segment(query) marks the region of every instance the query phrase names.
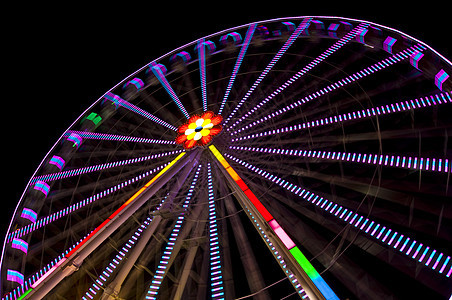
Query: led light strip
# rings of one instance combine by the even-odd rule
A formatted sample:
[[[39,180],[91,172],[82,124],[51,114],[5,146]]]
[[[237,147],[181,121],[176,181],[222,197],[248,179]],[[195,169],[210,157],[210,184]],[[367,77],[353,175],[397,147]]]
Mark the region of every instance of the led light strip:
[[[261,118],[248,125],[246,129],[253,127],[256,125],[292,110],[301,105],[307,103],[332,91],[345,86],[365,77],[410,57],[414,53],[425,49],[424,45],[415,45],[402,51],[377,63],[342,79],[299,100]],[[245,129],[238,129],[234,134],[239,133]]]
[[[220,108],[218,112],[221,116],[223,109],[231,90],[239,69],[252,38],[254,33],[257,26],[257,25],[258,24],[254,23],[249,26],[249,27],[247,31],[245,39],[242,45],[233,70],[223,99]]]
[[[450,263],[450,256],[445,257],[443,253],[439,253],[435,250],[397,232],[370,219],[360,215],[334,202],[324,198],[257,167],[232,156],[226,153],[225,156],[254,172],[268,180],[276,184],[324,210],[345,222],[347,222],[362,231],[381,242],[393,247],[399,251],[438,272],[445,275],[446,277],[450,277],[452,270],[452,263]],[[432,265],[433,259],[437,253],[436,260]],[[441,261],[443,266],[437,269]],[[416,246],[417,248],[412,254],[412,251]],[[444,273],[447,266],[448,271]],[[410,247],[406,248],[410,243]]]
[[[139,175],[133,178],[123,182],[116,185],[80,201],[52,214],[45,217],[28,225],[18,229],[11,233],[7,237],[7,243],[11,242],[15,238],[17,238],[28,234],[33,231],[38,229],[75,211],[110,194],[146,177],[154,173],[159,170],[163,169],[166,164],[160,166]]]
[[[140,108],[121,98],[121,97],[110,92],[109,92],[105,94],[104,98],[113,102],[116,106],[120,106],[140,115],[158,124],[170,129],[174,131],[178,131],[176,127],[160,119],[146,111]]]
[[[263,100],[254,107],[248,111],[238,120],[234,124],[229,127],[231,129],[248,117],[267,103],[277,95],[283,91],[294,82],[312,69],[335,52],[341,48],[367,28],[370,24],[359,24],[356,28],[352,30],[343,37],[336,42],[319,56],[299,71],[283,84]],[[241,130],[236,131],[240,132]]]
[[[74,254],[88,241],[97,234],[98,231],[104,227],[117,215],[126,207],[129,205],[141,194],[153,183],[160,177],[170,168],[183,156],[187,153],[183,152],[172,161],[139,190],[112,214],[102,223],[97,227],[87,236],[83,239],[71,250],[62,258],[38,280],[31,285],[31,289],[35,289],[39,285],[50,275],[62,264]],[[31,291],[27,291],[27,295],[28,293]]]
[[[207,176],[208,183],[207,184],[208,191],[209,209],[209,244],[210,266],[210,276],[211,294],[211,298],[217,300],[224,300],[224,291],[221,262],[220,245],[218,234],[217,219],[215,200],[213,186],[213,182],[210,163],[208,163],[207,166],[208,175]]]
[[[278,237],[311,280],[326,299],[339,299],[299,249],[270,213],[252,192],[235,171],[216,148],[214,145],[210,145],[209,148],[227,172],[237,184],[257,210],[273,230]]]
[[[239,146],[230,146],[229,149],[264,153],[285,155],[310,158],[361,163],[372,165],[377,165],[395,167],[417,170],[433,171],[446,173],[451,171],[450,164],[448,159],[428,158],[394,155],[368,154],[325,151],[294,149],[266,148]]]
[[[92,132],[76,131],[69,130],[62,135],[65,137],[67,137],[74,133],[85,139],[104,140],[114,141],[127,142],[147,143],[152,144],[161,144],[174,145],[176,141],[172,140],[168,140],[150,139],[146,138],[129,136],[117,135],[101,133]]]
[[[198,178],[202,165],[199,165],[197,169],[187,194],[184,202],[182,206],[184,211],[180,213],[175,224],[170,236],[169,240],[165,248],[151,282],[149,289],[146,295],[146,299],[156,300],[162,282],[165,276],[168,271],[168,267],[169,261],[173,253],[175,242],[179,235],[180,231],[185,219],[185,213],[188,209]]]
[[[47,182],[79,175],[98,171],[106,169],[118,167],[131,164],[145,161],[153,159],[167,156],[183,152],[183,150],[176,150],[172,151],[134,158],[120,161],[111,162],[103,164],[96,165],[75,169],[68,170],[60,172],[42,175],[35,177],[31,180],[31,184],[35,182],[40,181]]]
[[[287,50],[304,30],[308,27],[312,18],[305,18],[291,35],[278,52],[273,58],[248,91],[245,95],[240,101],[228,117],[224,123],[225,126],[239,109],[261,82]]]
[[[191,118],[185,108],[167,80],[161,69],[158,64],[152,62],[149,66],[150,69],[154,74],[160,82],[172,99],[177,106],[187,119]],[[173,126],[175,131],[177,130],[177,128]]]
[[[364,118],[377,116],[406,111],[413,109],[417,109],[421,108],[450,103],[452,102],[451,93],[441,93],[424,97],[417,99],[403,101],[391,104],[384,105],[372,108],[365,109],[328,117],[285,127],[271,130],[264,132],[251,134],[246,136],[232,139],[234,141],[246,140],[252,138],[267,136],[277,134],[316,127]],[[255,125],[252,123],[241,128],[237,133]]]
[[[202,39],[198,41],[197,50],[198,48],[198,58],[200,73],[201,90],[202,94],[202,99],[203,111],[206,112],[207,110],[207,100],[206,79],[206,51],[204,43],[204,39]]]

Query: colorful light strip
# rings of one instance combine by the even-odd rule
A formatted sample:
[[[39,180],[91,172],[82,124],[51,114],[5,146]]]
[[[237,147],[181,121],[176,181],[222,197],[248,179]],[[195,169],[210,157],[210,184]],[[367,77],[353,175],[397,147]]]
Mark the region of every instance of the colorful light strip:
[[[281,241],[289,251],[314,284],[326,299],[339,299],[299,249],[287,234],[263,205],[251,191],[248,187],[216,148],[214,145],[210,145],[209,148],[217,159],[248,198],[261,215],[270,226]]]
[[[442,86],[445,81],[449,78],[449,74],[447,74],[442,68],[435,76],[435,84],[442,92],[443,90]]]
[[[34,185],[33,189],[37,190],[41,192],[46,196],[48,195],[50,188],[50,187],[47,183],[43,182],[45,181],[37,180]]]
[[[21,273],[17,271],[8,269],[7,272],[7,280],[9,281],[16,282],[20,284],[23,284],[24,282],[24,275]]]
[[[29,220],[33,223],[35,223],[37,219],[37,213],[31,209],[25,208],[23,208],[21,215],[21,217]]]
[[[56,270],[58,266],[68,259],[74,254],[88,241],[93,237],[104,227],[120,213],[123,209],[129,205],[141,194],[153,183],[159,178],[170,168],[181,158],[187,153],[183,152],[180,154],[164,168],[139,190],[112,214],[103,222],[97,227],[87,236],[82,240],[70,251],[59,261],[36,282],[32,284],[33,290],[51,274]]]
[[[152,279],[151,284],[147,292],[146,299],[156,300],[162,282],[164,278],[168,271],[168,265],[174,250],[175,242],[179,235],[180,231],[185,219],[185,212],[187,211],[194,192],[200,171],[202,166],[200,164],[194,176],[184,202],[182,206],[184,210],[179,215],[172,231],[170,235],[169,241],[168,241],[161,257],[159,263]]]
[[[269,73],[273,67],[279,60],[287,50],[304,30],[308,27],[310,22],[313,18],[305,18],[291,35],[278,52],[273,58],[264,70],[259,76],[251,87],[245,95],[240,101],[228,117],[224,123],[226,125],[249,97],[251,94],[257,87],[265,77]]]
[[[263,132],[248,135],[232,139],[232,141],[238,141],[265,136],[306,129],[316,127],[346,122],[348,121],[377,116],[382,116],[394,113],[401,112],[443,104],[452,103],[452,97],[451,99],[452,92],[448,93],[440,93],[411,100],[402,101],[394,103],[366,109],[331,116],[306,122],[280,128],[277,128]],[[235,132],[235,134],[255,126],[254,122],[243,127]]]
[[[304,67],[278,88],[255,106],[228,128],[233,128],[242,121],[248,118],[252,114],[262,107],[271,100],[277,95],[283,91],[298,79],[307,73],[328,57],[335,52],[340,49],[364,30],[370,25],[366,24],[361,24],[351,31],[342,38],[340,39],[320,55]]]
[[[76,134],[85,139],[104,140],[112,141],[129,142],[144,143],[155,144],[159,144],[174,145],[176,141],[172,140],[167,140],[153,139],[138,137],[118,135],[90,132],[77,131],[73,131],[69,130],[62,135],[66,137],[72,134],[72,133]]]
[[[76,133],[72,133],[67,137],[66,141],[67,140],[73,143],[73,147],[79,148],[82,142],[82,138],[77,134]]]
[[[150,155],[119,161],[112,162],[75,169],[68,170],[60,172],[42,175],[35,177],[31,180],[31,184],[37,181],[46,182],[57,180],[89,173],[99,171],[106,169],[113,168],[146,161],[158,158],[180,153],[185,150],[180,149],[182,150],[178,150]]]
[[[410,57],[414,53],[425,49],[424,45],[415,45],[402,51],[353,74],[342,79],[301,99],[265,116],[255,121],[248,125],[248,129],[256,125],[292,110],[299,106],[314,100],[331,92],[334,90],[341,88],[374,73],[384,69],[405,59]],[[235,134],[243,130],[239,129],[231,134]],[[237,121],[243,121],[244,116]]]
[[[104,97],[104,99],[111,101],[116,105],[114,106],[120,106],[146,118],[160,125],[175,131],[178,129],[176,127],[160,119],[148,112],[140,108],[121,98],[121,97],[110,92],[107,92]]]
[[[149,65],[150,70],[151,70],[162,85],[170,96],[174,102],[187,119],[191,118],[190,117],[188,113],[173,89],[167,80],[160,66],[162,66],[161,64],[157,64],[153,62]],[[173,129],[176,131],[177,129],[178,128]]]
[[[258,24],[254,23],[249,26],[249,27],[246,34],[245,39],[242,45],[233,70],[224,96],[218,112],[221,115],[222,112],[231,90],[234,82],[238,73],[238,71],[241,65],[243,60],[254,33],[257,26],[257,25]]]
[[[451,171],[451,166],[448,159],[428,158],[394,155],[368,154],[325,151],[295,149],[265,148],[241,146],[230,146],[229,149],[274,154],[294,156],[308,158],[327,160],[340,161],[358,163],[363,163],[371,165],[376,165],[403,168],[414,170],[420,170],[440,172],[446,173]]]
[[[394,248],[408,256],[409,256],[414,246],[418,242],[414,240],[408,250],[404,252],[405,248],[411,239],[389,228],[356,213],[334,202],[324,198],[314,193],[287,181],[279,177],[230,155],[225,153],[225,156],[245,167],[266,179],[280,186],[290,192],[300,197],[333,215],[341,220],[350,224],[374,238],[383,243]],[[427,246],[420,244],[414,254],[410,257],[422,263],[424,263],[425,257],[433,254],[431,261],[433,260],[434,256],[433,252],[437,254],[437,250]],[[439,253],[437,257],[439,261],[434,264],[425,263],[425,265],[435,270],[440,260],[444,263],[438,271],[441,275],[447,266],[449,269],[445,276],[450,277],[452,270],[452,263],[449,264],[450,256],[442,260],[443,254]],[[423,254],[418,257],[418,254],[423,250]],[[391,235],[391,239],[387,238]]]

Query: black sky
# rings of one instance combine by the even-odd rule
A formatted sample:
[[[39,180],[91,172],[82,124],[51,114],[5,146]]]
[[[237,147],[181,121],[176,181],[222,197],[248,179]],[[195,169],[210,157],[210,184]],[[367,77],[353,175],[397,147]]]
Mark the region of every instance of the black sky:
[[[450,59],[452,54],[451,27],[447,17],[450,8],[427,7],[427,3],[403,4],[393,1],[344,6],[327,4],[322,1],[288,1],[248,3],[222,3],[211,1],[207,6],[196,3],[154,2],[147,6],[130,1],[125,4],[93,8],[86,4],[62,7],[46,6],[23,7],[19,4],[13,9],[4,12],[10,22],[2,26],[1,44],[6,53],[3,57],[2,70],[4,83],[2,100],[1,141],[3,150],[2,163],[2,209],[0,225],[0,236],[3,241],[12,213],[27,183],[42,159],[60,136],[86,108],[122,79],[157,57],[177,47],[201,37],[228,28],[259,20],[300,15],[333,15],[367,20],[398,29],[425,42]]]

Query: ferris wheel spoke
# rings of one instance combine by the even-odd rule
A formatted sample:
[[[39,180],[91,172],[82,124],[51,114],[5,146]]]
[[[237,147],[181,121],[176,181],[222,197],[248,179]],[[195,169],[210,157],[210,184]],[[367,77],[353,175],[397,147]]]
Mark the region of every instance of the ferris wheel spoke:
[[[242,115],[242,117],[228,127],[228,131],[230,131],[240,123],[261,108],[288,87],[294,82],[312,69],[335,52],[340,49],[350,41],[360,34],[370,25],[364,23],[359,25],[335,43],[307,65],[299,71],[283,84],[268,96],[252,108]],[[232,133],[241,132],[239,130]]]
[[[230,78],[228,84],[227,88],[219,109],[218,114],[222,115],[221,114],[224,108],[224,106],[228,98],[233,85],[240,67],[249,45],[254,34],[255,30],[257,26],[257,23],[252,23],[248,28],[244,41],[242,45],[235,64]]]
[[[328,86],[300,99],[297,101],[265,116],[235,131],[233,135],[249,129],[259,124],[293,110],[296,108],[323,96],[330,92],[348,85],[377,72],[404,60],[408,58],[415,53],[425,50],[424,46],[419,44],[408,48],[381,61],[374,64],[340,80]]]
[[[288,126],[278,128],[274,126],[274,129],[270,130],[243,136],[231,139],[234,141],[240,141],[260,137],[269,136],[277,134],[281,134],[294,131],[305,130],[308,128],[312,128],[329,125],[329,126],[340,123],[342,124],[347,122],[352,121],[379,116],[391,116],[395,113],[410,111],[445,104],[452,103],[451,93],[440,93],[432,95],[418,98],[379,106],[331,116]]]
[[[154,122],[158,124],[174,131],[178,130],[177,129],[176,127],[160,119],[148,112],[123,99],[121,97],[110,92],[109,92],[105,94],[104,98],[107,100],[112,101],[115,106],[120,106],[141,116]]]
[[[146,156],[139,157],[118,161],[95,165],[85,167],[76,169],[72,169],[55,173],[48,174],[37,176],[31,179],[30,185],[35,184],[39,181],[42,182],[48,182],[70,177],[77,176],[93,172],[95,172],[107,169],[125,166],[131,164],[140,163],[159,158],[181,153],[184,150],[175,150]]]
[[[154,144],[171,145],[175,145],[175,140],[169,140],[157,139],[137,137],[125,135],[118,135],[95,132],[76,131],[69,130],[63,134],[64,137],[68,137],[73,133],[78,135],[84,139],[100,140],[111,141],[128,142],[137,143]]]
[[[224,127],[237,112],[243,104],[257,87],[274,66],[284,54],[287,50],[298,37],[301,33],[304,30],[308,27],[312,19],[313,18],[305,18],[291,35],[278,52],[273,58],[248,91],[229,115],[224,122]]]
[[[157,64],[153,62],[154,63],[151,63],[149,67],[159,81],[165,89],[179,109],[188,120],[190,117],[188,113],[178,97],[166,78],[164,72],[166,73],[166,68],[164,68],[161,64]],[[176,129],[178,128],[174,129],[172,130],[178,130]]]
[[[400,155],[390,155],[378,154],[358,153],[325,151],[308,149],[293,149],[271,148],[256,147],[236,146],[230,146],[229,149],[236,150],[247,151],[272,154],[298,157],[316,160],[341,162],[356,163],[379,166],[409,169],[412,170],[423,170],[427,171],[447,173],[451,171],[450,161],[446,158],[432,158],[416,157]]]
[[[419,262],[445,276],[450,278],[452,266],[452,262],[450,262],[450,256],[447,256],[433,248],[396,231],[385,225],[371,219],[339,204],[324,198],[304,188],[290,182],[266,171],[228,154],[224,155],[239,164],[254,172],[260,176],[276,184],[321,209],[327,212],[341,221],[351,225],[368,235],[377,242],[391,249],[397,250],[413,260]],[[434,259],[438,260],[435,264]]]

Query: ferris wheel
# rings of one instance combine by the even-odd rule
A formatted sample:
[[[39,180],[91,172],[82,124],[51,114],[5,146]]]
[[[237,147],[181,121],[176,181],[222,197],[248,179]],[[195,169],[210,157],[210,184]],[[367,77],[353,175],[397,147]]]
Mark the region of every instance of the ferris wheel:
[[[311,16],[268,20],[231,28],[199,39],[167,53],[130,75],[92,104],[60,137],[36,170],[17,205],[4,241],[1,259],[1,299],[397,299],[415,298],[446,299],[452,294],[452,190],[450,181],[452,157],[452,63],[424,43],[397,30],[362,20]]]

